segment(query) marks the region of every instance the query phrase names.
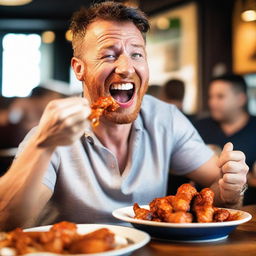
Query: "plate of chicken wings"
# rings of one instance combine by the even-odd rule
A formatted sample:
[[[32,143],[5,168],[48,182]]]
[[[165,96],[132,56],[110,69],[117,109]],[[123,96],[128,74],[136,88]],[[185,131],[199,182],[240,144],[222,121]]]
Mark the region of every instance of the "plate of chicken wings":
[[[16,256],[20,255],[29,256],[58,256],[62,255],[79,256],[113,256],[126,255],[148,243],[151,237],[145,232],[130,227],[102,224],[78,224],[63,221],[50,226],[42,226],[23,230],[19,228],[9,232],[0,232],[0,256]]]
[[[144,231],[150,234],[153,238],[169,240],[181,242],[211,242],[225,239],[237,226],[250,220],[252,216],[246,212],[238,210],[223,208],[218,208],[213,205],[214,197],[214,192],[209,188],[205,188],[199,192],[191,184],[183,184],[178,189],[176,195],[172,195],[160,198],[155,198],[147,205],[143,205],[139,206],[137,202],[132,206],[117,209],[112,213],[114,217],[125,222],[129,222],[136,228]]]

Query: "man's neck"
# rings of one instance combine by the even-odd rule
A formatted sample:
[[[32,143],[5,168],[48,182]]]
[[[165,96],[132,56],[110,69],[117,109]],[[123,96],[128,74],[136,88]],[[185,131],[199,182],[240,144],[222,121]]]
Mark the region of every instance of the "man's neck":
[[[228,120],[224,122],[220,122],[222,123],[220,125],[224,133],[228,136],[230,136],[241,130],[243,128],[244,128],[247,123],[249,118],[249,114],[247,112],[243,111],[239,113],[238,113]]]
[[[102,144],[112,152],[116,157],[118,161],[120,172],[121,174],[124,170],[128,159],[129,140],[129,137],[132,125],[131,123],[129,124],[120,124],[122,125],[114,124],[108,125],[107,123],[101,122],[100,124],[94,131],[95,134]]]

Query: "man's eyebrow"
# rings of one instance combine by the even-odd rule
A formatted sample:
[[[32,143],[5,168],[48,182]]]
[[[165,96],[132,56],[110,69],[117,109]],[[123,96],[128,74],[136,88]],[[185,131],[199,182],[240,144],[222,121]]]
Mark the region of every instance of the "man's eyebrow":
[[[99,50],[113,49],[117,49],[118,47],[117,45],[113,44],[108,44],[104,45],[103,44],[100,48],[99,46]],[[145,46],[142,44],[138,44],[134,43],[130,45],[133,47],[138,48],[145,49]]]
[[[140,44],[132,44],[133,47],[140,48],[144,49],[145,48],[144,45]]]
[[[107,49],[113,49],[117,48],[117,46],[113,44],[107,44],[109,45],[104,45],[98,48],[101,50],[104,49],[102,50]]]

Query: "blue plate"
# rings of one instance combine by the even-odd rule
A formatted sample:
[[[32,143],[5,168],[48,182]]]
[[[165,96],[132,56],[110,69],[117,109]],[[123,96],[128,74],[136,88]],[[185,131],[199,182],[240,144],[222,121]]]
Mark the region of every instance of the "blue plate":
[[[253,217],[248,213],[243,211],[228,209],[231,213],[239,213],[239,218],[238,220],[222,222],[202,223],[171,223],[161,222],[149,221],[134,219],[134,214],[132,205],[129,207],[120,208],[112,212],[114,217],[120,220],[131,223],[135,228],[142,230],[150,234],[153,238],[169,240],[181,242],[211,242],[221,240],[227,238],[228,236],[237,226],[250,220]],[[149,209],[149,205],[143,205],[142,208]]]

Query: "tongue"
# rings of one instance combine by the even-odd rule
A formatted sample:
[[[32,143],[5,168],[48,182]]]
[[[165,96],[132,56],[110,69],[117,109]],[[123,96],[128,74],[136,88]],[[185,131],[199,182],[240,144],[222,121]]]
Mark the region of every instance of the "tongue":
[[[117,102],[124,103],[128,102],[130,98],[128,94],[128,91],[126,90],[111,90],[111,95]]]

